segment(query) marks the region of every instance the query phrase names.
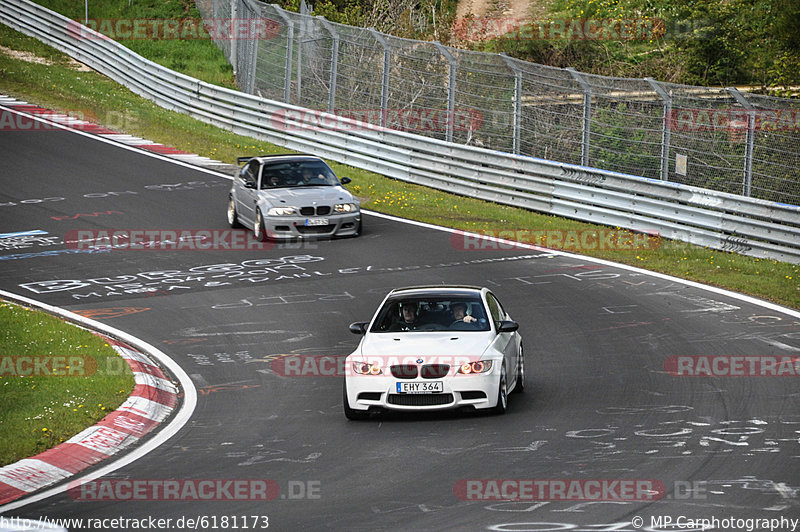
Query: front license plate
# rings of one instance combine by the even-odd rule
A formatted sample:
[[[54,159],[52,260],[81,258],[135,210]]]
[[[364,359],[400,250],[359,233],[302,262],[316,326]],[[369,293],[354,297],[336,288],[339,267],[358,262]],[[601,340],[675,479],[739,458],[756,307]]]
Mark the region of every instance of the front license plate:
[[[305,221],[305,225],[308,226],[317,226],[328,225],[330,221],[326,218],[317,218],[315,219],[306,219]]]
[[[397,382],[396,387],[397,393],[407,393],[411,394],[418,393],[439,393],[443,392],[443,381],[432,381],[430,382]]]

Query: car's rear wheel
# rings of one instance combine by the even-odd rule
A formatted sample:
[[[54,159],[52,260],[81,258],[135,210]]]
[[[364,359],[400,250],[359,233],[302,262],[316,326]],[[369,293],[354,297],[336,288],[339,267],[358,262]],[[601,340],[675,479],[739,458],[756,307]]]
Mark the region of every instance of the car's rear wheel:
[[[255,222],[253,230],[255,239],[260,242],[264,242],[267,240],[267,236],[266,231],[264,225],[263,217],[260,209],[256,209],[256,213]]]
[[[498,391],[497,404],[492,411],[495,414],[501,415],[505,413],[507,408],[508,399],[507,376],[505,364],[501,365],[501,372],[498,387]]]
[[[235,201],[232,195],[230,195],[228,204],[227,213],[227,217],[228,223],[231,228],[240,228],[241,226],[238,220],[238,215],[236,211]]]
[[[520,345],[519,349],[516,381],[514,389],[513,388],[512,393],[520,393],[524,391],[525,381],[525,370],[524,355],[522,345]]]
[[[347,392],[346,379],[343,385],[343,402],[344,412],[347,419],[352,420],[361,420],[366,419],[369,415],[369,411],[364,411],[352,409],[349,404],[348,396]]]

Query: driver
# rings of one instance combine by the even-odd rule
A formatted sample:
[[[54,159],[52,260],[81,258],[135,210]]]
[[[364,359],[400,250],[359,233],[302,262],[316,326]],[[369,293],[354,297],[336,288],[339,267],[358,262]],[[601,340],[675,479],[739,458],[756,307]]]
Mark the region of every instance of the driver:
[[[450,305],[453,316],[454,321],[453,322],[454,324],[458,322],[471,323],[475,323],[478,321],[475,317],[466,314],[467,307],[466,303],[460,302],[456,302]]]
[[[318,173],[316,175],[313,168],[307,166],[302,168],[302,184],[308,185],[321,184],[326,184],[325,177]]]
[[[401,312],[402,318],[398,325],[400,331],[408,331],[416,329],[419,324],[418,317],[418,308],[416,302],[405,302],[401,304]]]

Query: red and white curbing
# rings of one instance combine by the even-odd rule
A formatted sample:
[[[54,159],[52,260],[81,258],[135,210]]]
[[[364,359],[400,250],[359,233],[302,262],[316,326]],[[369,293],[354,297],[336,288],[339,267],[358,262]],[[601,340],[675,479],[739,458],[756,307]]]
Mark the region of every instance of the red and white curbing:
[[[228,173],[232,166],[226,163],[180,150],[149,140],[118,132],[96,124],[37,106],[0,93],[0,106],[4,106],[19,112],[28,114],[34,117],[41,118],[60,125],[102,137],[123,144],[152,152],[187,163],[207,168],[219,170]]]
[[[131,395],[120,407],[95,425],[86,429],[62,444],[40,454],[0,468],[0,507],[72,476],[114,455],[138,442],[171,415],[178,406],[178,389],[151,360],[128,345],[101,335],[126,361],[133,371],[135,386]],[[30,117],[35,120],[99,137],[105,140],[148,151],[183,163],[204,167],[207,172],[230,174],[231,165],[109,129],[93,123],[50,110],[0,94],[0,106]],[[162,431],[163,439],[171,437],[186,423],[196,402],[196,394],[187,375],[177,375],[186,394],[181,412],[176,414],[168,427]],[[145,454],[163,442],[155,442],[152,438],[116,464],[102,469],[111,471]],[[56,314],[63,315],[59,309],[16,296],[11,298],[23,301]],[[72,316],[71,320],[97,327],[96,322]],[[159,357],[173,371],[183,373],[179,366]],[[15,295],[4,293],[5,297]],[[39,493],[42,497],[50,495]]]
[[[145,435],[154,429],[173,412],[178,402],[178,389],[147,357],[127,345],[107,337],[103,337],[126,361],[133,371],[135,386],[131,395],[120,407],[93,426],[88,428],[61,444],[40,454],[0,468],[0,506],[69,477],[111,456],[136,443]]]

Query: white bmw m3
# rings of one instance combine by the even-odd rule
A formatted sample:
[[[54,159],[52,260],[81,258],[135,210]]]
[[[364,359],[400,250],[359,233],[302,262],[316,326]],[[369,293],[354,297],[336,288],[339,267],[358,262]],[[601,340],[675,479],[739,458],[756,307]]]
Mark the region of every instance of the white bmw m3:
[[[345,416],[349,419],[363,419],[375,410],[422,411],[462,408],[489,409],[501,415],[506,410],[509,391],[520,392],[524,389],[524,355],[517,323],[512,320],[494,294],[486,288],[463,286],[446,286],[438,285],[395,289],[388,294],[370,322],[359,322],[349,325],[352,333],[364,335],[356,350],[346,358],[343,400]]]

